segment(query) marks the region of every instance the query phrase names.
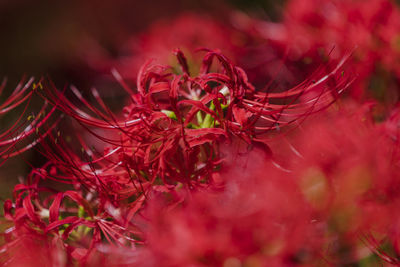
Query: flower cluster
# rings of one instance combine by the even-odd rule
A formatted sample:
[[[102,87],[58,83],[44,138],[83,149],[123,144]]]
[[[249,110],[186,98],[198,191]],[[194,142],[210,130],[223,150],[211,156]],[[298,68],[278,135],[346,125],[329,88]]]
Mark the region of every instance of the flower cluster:
[[[372,1],[378,8],[369,9],[362,1],[291,1],[287,4],[284,22],[280,25],[258,21],[237,13],[233,16],[234,28],[201,16],[185,15],[169,25],[155,25],[143,39],[148,41],[135,48],[129,65],[120,74],[113,69],[114,76],[127,95],[119,112],[113,111],[95,88],[83,93],[74,87],[60,91],[51,81],[21,83],[0,107],[0,114],[19,108],[22,113],[0,137],[0,155],[3,160],[31,149],[46,158],[46,163],[33,169],[13,190],[13,198],[4,201],[0,263],[5,266],[331,266],[400,264],[399,213],[400,173],[400,109],[387,107],[385,112],[379,113],[380,102],[342,96],[347,92],[365,92],[376,74],[378,80],[388,80],[374,68],[381,63],[386,73],[396,76],[396,65],[384,59],[398,60],[398,53],[392,45],[397,27],[397,6],[387,1]],[[28,111],[29,103],[36,97],[45,102],[37,113]],[[337,47],[331,53],[321,54],[332,41]],[[277,81],[267,82],[280,67],[282,71]],[[157,57],[148,60],[139,68],[137,64],[144,57]],[[282,87],[302,78],[303,82],[291,87]],[[272,55],[271,66],[263,68],[268,60],[264,55]],[[345,26],[347,17],[355,20],[350,27]],[[286,54],[287,60],[283,63],[274,60]],[[213,46],[224,48],[232,59]],[[188,31],[190,24],[199,31]]]
[[[316,64],[320,64],[330,57],[339,58],[349,51],[355,49],[352,66],[358,77],[357,81],[352,88],[351,93],[354,98],[359,99],[372,96],[388,105],[393,105],[398,99],[398,89],[395,81],[399,79],[399,60],[400,55],[399,44],[400,16],[400,9],[393,1],[385,0],[361,1],[356,0],[346,1],[329,1],[323,0],[307,1],[293,0],[288,2],[287,6],[284,12],[284,19],[282,23],[273,25],[263,22],[253,22],[254,26],[265,39],[270,41],[275,48],[282,54],[287,53],[287,61],[301,68],[294,69],[292,73],[303,76],[307,74],[298,70],[308,70]]]

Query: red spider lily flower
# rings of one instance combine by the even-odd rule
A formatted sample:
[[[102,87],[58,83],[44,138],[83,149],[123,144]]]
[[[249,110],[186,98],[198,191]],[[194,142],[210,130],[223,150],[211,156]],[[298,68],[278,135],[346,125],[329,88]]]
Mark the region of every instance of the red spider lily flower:
[[[92,252],[101,243],[103,238],[113,245],[126,246],[137,242],[132,236],[139,239],[140,233],[130,221],[123,220],[122,218],[129,218],[116,207],[109,203],[105,203],[100,199],[93,198],[89,193],[84,196],[82,191],[70,190],[59,192],[52,188],[39,185],[40,181],[49,178],[50,174],[45,170],[46,165],[43,169],[34,170],[30,175],[26,184],[18,184],[14,190],[14,204],[8,199],[4,205],[5,218],[15,224],[5,232],[5,237],[8,241],[3,247],[4,251],[9,251],[10,244],[24,244],[24,237],[37,237],[44,240],[50,239],[57,240],[63,244],[63,250],[68,261],[77,261],[84,263]]]
[[[308,80],[296,87],[281,93],[273,93],[258,91],[250,84],[244,71],[230,62],[227,58],[218,52],[207,50],[199,74],[192,77],[185,57],[179,49],[174,52],[182,69],[180,74],[176,74],[167,66],[146,63],[138,74],[137,93],[132,92],[121,80],[122,84],[130,94],[131,104],[124,108],[125,118],[121,119],[107,108],[98,95],[97,91],[92,91],[103,111],[88,103],[76,89],[72,88],[74,95],[88,107],[89,113],[79,108],[60,93],[47,92],[51,102],[68,115],[74,118],[90,132],[111,147],[109,151],[101,155],[91,152],[82,141],[83,150],[89,154],[84,161],[68,149],[68,145],[60,141],[58,152],[44,152],[51,155],[50,159],[58,169],[72,175],[63,175],[97,192],[104,193],[116,201],[138,194],[145,194],[153,189],[153,185],[163,185],[170,189],[180,184],[190,189],[213,184],[212,174],[218,169],[222,159],[218,144],[222,141],[230,142],[233,138],[242,139],[249,144],[263,141],[267,132],[293,123],[330,105],[349,84],[350,80],[342,71],[345,60],[334,66],[326,73],[326,69],[321,69]],[[105,132],[104,137],[98,134],[99,129]],[[97,133],[91,130],[96,128]]]

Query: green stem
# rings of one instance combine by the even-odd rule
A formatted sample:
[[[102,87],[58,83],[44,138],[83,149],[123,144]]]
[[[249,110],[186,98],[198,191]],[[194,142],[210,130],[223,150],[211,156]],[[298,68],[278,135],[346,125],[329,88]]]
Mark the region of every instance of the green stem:
[[[211,114],[207,113],[202,124],[201,123],[201,128],[210,128],[212,125],[214,121],[213,116],[212,118]],[[210,106],[210,110],[214,111],[215,107],[213,102],[211,102]]]

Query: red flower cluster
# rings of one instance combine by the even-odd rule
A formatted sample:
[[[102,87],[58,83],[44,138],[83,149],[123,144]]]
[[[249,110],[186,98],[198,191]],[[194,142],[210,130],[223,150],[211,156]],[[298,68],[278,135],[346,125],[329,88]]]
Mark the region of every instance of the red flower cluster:
[[[309,1],[293,0],[288,2],[287,6],[284,12],[284,21],[279,24],[270,24],[262,22],[256,22],[254,27],[258,29],[259,34],[272,43],[282,54],[287,53],[288,66],[295,64],[307,70],[331,57],[340,58],[349,51],[355,50],[352,62],[352,68],[358,76],[357,82],[352,86],[351,94],[357,99],[372,96],[388,104],[392,104],[398,100],[398,89],[396,83],[400,76],[400,67],[399,63],[400,53],[399,39],[400,23],[400,9],[396,4],[389,0],[357,1],[359,0],[343,1],[311,0]],[[292,71],[297,75],[308,75],[299,73],[299,68]]]
[[[377,118],[374,102],[362,103],[348,99],[337,101],[345,90],[365,90],[374,75],[384,80],[374,68],[381,63],[387,72],[396,72],[396,66],[383,58],[397,59],[397,50],[388,49],[397,28],[397,8],[388,1],[373,1],[379,8],[371,9],[361,2],[293,1],[287,5],[285,21],[279,26],[236,16],[236,29],[225,30],[224,26],[209,19],[186,16],[169,26],[155,26],[139,51],[158,57],[159,62],[149,60],[130,76],[138,79],[134,90],[114,71],[115,77],[128,94],[121,113],[116,113],[105,103],[96,89],[91,89],[91,97],[85,96],[75,87],[61,92],[50,82],[21,84],[0,107],[0,115],[14,108],[22,108],[22,115],[0,136],[1,158],[17,155],[32,147],[48,160],[42,167],[33,169],[23,182],[14,187],[12,200],[5,200],[0,263],[6,266],[298,266],[400,264],[399,232],[400,218],[396,211],[399,207],[400,135],[400,112],[396,108]],[[273,83],[259,87],[259,81],[273,76],[271,71],[246,64],[247,57],[255,57],[256,50],[281,56],[288,47],[287,60],[282,66],[281,85],[292,83],[310,70],[295,68],[317,62],[323,63],[301,83],[291,89],[275,88]],[[235,61],[244,63],[242,69],[218,50],[204,49],[190,55],[195,46],[227,46]],[[24,121],[32,97],[42,97],[46,102],[36,115],[32,114]],[[258,46],[254,49],[226,38],[236,33]],[[319,58],[321,52],[331,41],[337,45],[328,58]],[[180,35],[161,45],[167,29]],[[176,46],[183,47],[172,51],[177,61],[171,64],[165,50],[171,51]],[[187,30],[189,24],[199,28],[196,33]],[[344,18],[354,19],[348,28]],[[309,9],[314,6],[322,7],[315,12]],[[261,44],[262,40],[269,40],[269,45]],[[143,59],[134,55],[133,62]]]
[[[61,93],[47,88],[41,94],[65,114],[73,118],[108,145],[103,155],[90,150],[82,142],[84,159],[73,152],[60,134],[50,134],[48,138],[55,146],[42,142],[40,152],[49,158],[49,162],[39,169],[34,169],[24,184],[17,185],[14,190],[14,204],[9,199],[5,203],[5,218],[12,221],[15,225],[6,235],[12,244],[22,242],[24,236],[38,235],[40,240],[47,236],[52,236],[52,240],[61,240],[69,262],[73,259],[85,262],[102,239],[121,245],[142,243],[142,232],[132,220],[142,208],[145,200],[157,192],[167,193],[179,203],[184,200],[189,192],[207,188],[217,188],[222,186],[220,178],[215,179],[222,167],[221,162],[227,158],[222,151],[221,144],[243,143],[247,146],[265,146],[266,133],[293,123],[330,105],[337,95],[349,85],[349,80],[342,72],[342,60],[331,73],[316,73],[311,79],[296,87],[281,93],[257,92],[248,81],[245,72],[219,53],[207,50],[198,76],[191,77],[186,59],[180,49],[175,52],[181,67],[181,74],[174,74],[169,67],[146,63],[138,74],[137,93],[131,92],[132,103],[124,108],[125,119],[118,119],[107,108],[98,96],[96,91],[92,91],[103,111],[88,103],[75,88],[71,89],[79,99],[86,104],[92,115],[77,107]],[[71,190],[61,191],[41,185],[43,180],[53,180],[72,185]],[[94,129],[103,130],[103,136],[96,133]],[[282,104],[272,104],[280,100]]]

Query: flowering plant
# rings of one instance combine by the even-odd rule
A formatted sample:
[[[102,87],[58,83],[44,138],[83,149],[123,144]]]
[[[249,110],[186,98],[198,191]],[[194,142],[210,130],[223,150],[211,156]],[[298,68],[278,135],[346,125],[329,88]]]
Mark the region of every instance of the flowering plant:
[[[269,77],[262,69],[235,65],[255,51],[231,44],[232,61],[219,50],[204,48],[193,51],[192,43],[181,41],[183,49],[173,49],[174,61],[160,49],[159,61],[149,59],[139,68],[130,66],[121,73],[137,70],[125,80],[115,69],[112,73],[127,95],[120,112],[113,111],[94,87],[87,96],[75,87],[60,90],[49,80],[21,82],[10,96],[0,106],[0,115],[19,108],[22,114],[0,136],[0,155],[3,161],[31,149],[47,159],[41,167],[34,167],[26,178],[14,187],[13,198],[5,200],[0,263],[5,266],[191,266],[299,266],[399,264],[398,206],[400,156],[399,151],[399,108],[388,108],[383,119],[376,115],[377,102],[342,96],[348,91],[364,88],[371,73],[357,77],[364,65],[357,53],[372,53],[370,48],[355,49],[342,44],[300,83],[288,89],[273,84],[260,85],[258,78]],[[245,30],[242,17],[232,32],[239,32],[254,43],[273,38],[266,35],[271,29],[269,24],[254,20],[248,20],[246,26],[256,25],[256,31]],[[273,41],[268,49],[280,56],[282,46],[291,45],[287,39]],[[316,58],[321,45],[315,38],[307,37],[311,54]],[[225,26],[206,20],[212,26],[211,33],[200,31],[199,36],[210,37]],[[290,84],[290,77],[303,78],[304,68],[293,72],[286,71],[282,77]],[[29,104],[35,97],[44,102],[37,112],[28,112]],[[300,59],[289,56],[285,64],[297,67]],[[284,25],[287,30],[298,27],[306,33],[308,28],[290,24],[288,18]],[[356,4],[338,1],[337,5],[346,10]],[[300,3],[294,0],[288,6],[287,14]],[[187,30],[178,23],[170,29]],[[309,52],[294,50],[300,58]],[[136,78],[136,86],[131,86],[132,78]]]

